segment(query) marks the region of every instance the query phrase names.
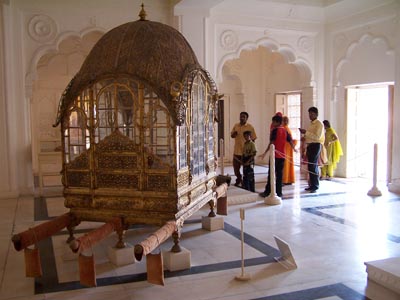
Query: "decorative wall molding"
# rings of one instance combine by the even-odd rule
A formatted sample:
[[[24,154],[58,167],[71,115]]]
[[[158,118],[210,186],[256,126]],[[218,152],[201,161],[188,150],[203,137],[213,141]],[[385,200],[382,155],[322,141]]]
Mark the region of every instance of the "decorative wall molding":
[[[56,36],[58,32],[56,22],[50,17],[46,15],[35,15],[28,21],[28,33],[31,38],[36,41],[42,43],[52,41]]]
[[[314,39],[308,36],[303,36],[298,39],[297,45],[300,51],[304,52],[305,53],[310,53],[313,48],[314,48]]]
[[[362,35],[361,35],[360,39],[349,44],[346,51],[345,56],[340,59],[336,65],[335,72],[335,77],[333,82],[334,86],[338,84],[340,78],[340,74],[345,64],[349,63],[351,61],[351,57],[356,48],[369,39],[373,45],[374,44],[382,43],[386,46],[387,50],[386,51],[386,55],[394,55],[395,51],[389,47],[390,44],[386,37],[382,36],[375,36],[370,33],[366,33]]]
[[[43,112],[39,114],[39,138],[42,139],[46,139],[59,138],[59,130],[52,127],[52,125],[54,122],[56,113],[54,112]]]
[[[227,51],[232,50],[233,50],[237,47],[238,41],[238,37],[236,33],[234,31],[230,30],[223,31],[220,37],[220,44],[223,49]]]
[[[33,81],[37,78],[37,67],[40,60],[44,55],[53,53],[55,54],[59,52],[59,47],[62,42],[67,39],[71,37],[76,37],[80,39],[83,39],[85,35],[94,32],[99,32],[103,34],[107,31],[106,29],[97,27],[92,27],[84,29],[80,32],[68,31],[59,34],[57,38],[55,38],[51,44],[42,45],[37,48],[33,53],[28,69],[27,73],[25,76],[25,97],[30,98],[32,94]]]
[[[225,67],[226,67],[228,72],[224,72],[224,75],[227,76],[232,79],[238,79],[240,80],[241,73],[242,71],[242,67],[240,63],[239,64],[237,60],[229,60],[231,61],[227,61]]]
[[[261,46],[266,48],[273,52],[277,52],[281,54],[284,58],[286,62],[292,64],[296,67],[299,72],[300,78],[304,85],[308,85],[312,78],[312,71],[311,65],[305,58],[299,57],[295,54],[296,50],[292,46],[285,44],[280,44],[275,40],[268,37],[264,37],[254,42],[248,41],[238,45],[235,50],[226,54],[222,57],[218,63],[217,68],[217,78],[222,78],[222,69],[224,65],[227,61],[239,58],[242,51],[245,50],[254,50]]]
[[[348,38],[347,37],[344,33],[340,33],[335,36],[333,40],[333,47],[336,49],[341,49],[345,47],[348,42]]]

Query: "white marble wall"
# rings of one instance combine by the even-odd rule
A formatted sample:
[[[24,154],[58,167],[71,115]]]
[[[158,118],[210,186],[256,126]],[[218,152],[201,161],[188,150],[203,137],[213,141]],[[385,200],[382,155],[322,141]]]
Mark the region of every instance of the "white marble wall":
[[[400,8],[397,8],[397,16],[393,23],[397,26],[394,39],[395,41],[395,74],[394,78],[396,83],[394,87],[394,96],[393,119],[393,140],[392,157],[391,174],[392,180],[389,184],[389,190],[393,192],[400,193],[400,158],[398,154],[400,153],[400,29],[399,31],[400,23]]]
[[[317,105],[323,114],[324,100],[324,56],[323,7],[310,7],[306,9],[299,5],[282,4],[256,1],[247,1],[245,6],[242,2],[236,0],[224,1],[207,1],[208,5],[199,8],[201,2],[189,1],[178,3],[175,13],[180,14],[183,28],[191,27],[192,31],[206,36],[205,44],[194,48],[196,54],[206,50],[204,64],[217,82],[221,93],[229,93],[230,109],[235,114],[226,119],[225,126],[231,128],[238,119],[238,111],[230,108],[235,104],[235,91],[228,89],[227,76],[237,78],[236,84],[240,84],[240,94],[244,95],[243,104],[236,103],[250,114],[249,122],[258,130],[257,148],[262,149],[268,144],[269,128],[270,119],[275,112],[275,93],[285,91],[303,91],[303,109],[307,115],[308,106]],[[194,11],[205,20],[205,28],[198,22],[190,22],[191,18],[185,18],[186,14],[192,16]],[[225,154],[227,159],[232,156],[229,138],[226,142]],[[191,35],[184,31],[185,38],[196,39],[198,35]],[[261,48],[273,55],[261,54]],[[229,73],[225,74],[228,67]]]
[[[8,126],[7,120],[8,121],[6,97],[6,88],[7,84],[5,70],[5,29],[3,25],[5,21],[3,11],[3,5],[0,5],[0,141],[2,141],[0,144],[0,170],[3,170],[0,173],[0,190],[1,194],[4,194],[4,197],[14,197],[17,195],[11,190],[10,179],[9,148],[9,141],[7,128]]]
[[[74,59],[70,60],[69,69],[64,75],[69,78],[59,81],[53,81],[53,86],[45,88],[47,82],[41,78],[40,69],[53,58],[63,52],[62,46],[65,41],[72,38],[82,39],[91,32],[105,32],[124,23],[137,20],[142,0],[124,0],[116,2],[107,0],[91,1],[85,1],[73,0],[64,2],[47,0],[15,0],[11,1],[1,1],[1,32],[4,37],[1,41],[0,60],[4,67],[0,71],[0,83],[2,87],[0,97],[1,125],[0,136],[1,140],[0,147],[1,162],[0,183],[0,198],[7,198],[24,194],[32,194],[34,190],[33,174],[37,172],[37,148],[38,139],[56,135],[55,131],[51,126],[51,116],[55,111],[59,97],[65,87],[59,82],[68,82],[79,67],[73,64]],[[148,14],[148,19],[172,25],[173,17],[171,3],[163,0],[150,0],[145,3],[145,8]],[[85,56],[90,49],[85,49],[79,53]],[[56,70],[57,78],[61,77],[60,70]]]
[[[384,82],[400,82],[395,78],[398,72],[398,52],[400,3],[390,1],[372,10],[361,11],[356,16],[346,17],[331,22],[327,25],[326,36],[326,51],[327,55],[325,61],[326,69],[325,92],[325,115],[335,127],[342,141],[342,145],[346,150],[346,102],[345,87],[350,85],[379,83]],[[399,142],[395,133],[399,125],[399,121],[394,112],[395,117],[393,121],[393,143],[392,180],[399,176],[394,166],[400,164],[395,154],[395,149]],[[338,167],[337,174],[341,176],[346,176],[346,164],[344,159]],[[400,96],[395,94],[394,105],[395,111],[399,104]],[[371,120],[374,122],[379,120]]]
[[[244,50],[254,50],[260,46],[280,54],[287,64],[295,67],[298,73],[295,79],[296,88],[303,92],[303,112],[311,105],[319,106],[322,118],[328,118],[338,125],[345,110],[343,86],[347,84],[384,81],[400,82],[399,2],[394,0],[345,0],[326,8],[265,1],[248,0],[244,6],[242,0],[206,1],[188,0],[176,1],[150,0],[145,2],[148,19],[172,25],[176,24],[188,40],[202,65],[209,71],[219,85],[223,82],[223,69],[227,62],[239,58]],[[1,13],[0,68],[0,116],[0,155],[3,159],[0,163],[0,197],[33,193],[33,175],[36,171],[37,143],[38,136],[53,135],[53,127],[47,133],[42,118],[37,104],[43,101],[57,102],[63,84],[57,85],[56,89],[43,89],[46,83],[38,69],[43,66],[44,58],[59,54],[65,41],[70,38],[82,39],[91,32],[103,33],[123,23],[136,20],[142,0],[122,0],[117,2],[106,0],[88,1],[15,0],[1,2]],[[239,74],[240,89],[229,98],[240,98],[243,107],[249,112],[257,126],[265,126],[265,117],[260,107],[270,110],[265,104],[273,98],[275,84],[270,86],[264,81],[254,87],[242,82],[250,74]],[[400,159],[396,155],[400,150],[400,88],[398,83],[395,87],[393,134],[392,190],[399,189],[400,181]],[[67,79],[79,66],[73,63],[63,80]],[[351,56],[355,53],[362,53],[365,60],[358,61]],[[344,134],[345,127],[340,125],[338,129],[339,136]],[[50,119],[54,108],[45,115]],[[232,120],[237,120],[238,116],[235,110]],[[347,68],[355,63],[358,68]],[[249,98],[258,98],[254,104]],[[374,71],[369,71],[373,63]],[[261,72],[259,76],[268,76]]]
[[[205,21],[205,29],[196,22],[190,24],[190,18],[186,19],[186,26],[192,28],[191,32],[198,32],[207,37],[206,43],[194,48],[197,54],[205,51],[205,65],[217,81],[224,92],[225,85],[223,70],[228,65],[232,74],[238,78],[244,97],[244,108],[250,112],[252,124],[259,128],[265,127],[265,115],[271,115],[274,109],[273,94],[280,89],[277,84],[267,87],[264,81],[260,83],[257,79],[266,75],[253,69],[238,68],[239,63],[232,69],[231,62],[241,61],[243,52],[254,51],[260,46],[281,54],[289,64],[296,66],[299,72],[296,79],[301,81],[300,89],[303,93],[303,115],[307,116],[308,107],[315,104],[320,110],[320,118],[331,120],[338,132],[339,136],[346,137],[346,107],[344,86],[349,85],[382,82],[398,82],[399,2],[390,0],[342,1],[326,8],[314,6],[306,10],[300,5],[270,3],[255,1],[247,1],[245,6],[238,0],[222,1],[208,1],[201,11],[198,2],[187,0],[178,4],[179,10],[174,10],[183,16],[196,10]],[[390,187],[393,191],[400,177],[399,167],[400,161],[396,156],[399,151],[398,129],[400,124],[396,113],[394,113],[393,125],[392,174]],[[398,84],[395,88],[394,110],[398,112],[399,101]],[[346,173],[345,158],[338,168],[338,175],[343,177]],[[190,35],[186,29],[184,33],[188,39],[196,39],[195,35]],[[258,143],[265,144],[264,130]],[[251,79],[255,82],[252,86],[245,83]],[[236,116],[230,116],[230,122],[234,121]],[[289,81],[294,78],[290,76],[284,79]],[[232,92],[229,99],[233,99]],[[309,120],[304,117],[303,122]]]

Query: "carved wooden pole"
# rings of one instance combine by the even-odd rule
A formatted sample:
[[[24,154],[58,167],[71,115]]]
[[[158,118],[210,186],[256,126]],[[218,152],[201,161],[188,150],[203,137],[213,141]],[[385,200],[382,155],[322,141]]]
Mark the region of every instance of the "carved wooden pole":
[[[121,218],[117,218],[113,220],[108,222],[96,229],[88,233],[81,237],[70,242],[70,247],[73,252],[81,252],[85,250],[90,248],[102,240],[114,231],[119,230],[122,226]]]
[[[145,256],[150,253],[163,242],[169,238],[173,233],[177,231],[177,226],[175,221],[169,221],[159,229],[152,234],[142,242],[134,246],[134,252],[135,258],[139,261],[142,259],[143,255]]]
[[[19,251],[28,247],[38,242],[39,241],[51,236],[60,231],[64,228],[68,226],[73,222],[74,218],[70,213],[67,213],[46,222],[31,228],[30,229],[15,235],[12,237],[12,241],[16,250]]]

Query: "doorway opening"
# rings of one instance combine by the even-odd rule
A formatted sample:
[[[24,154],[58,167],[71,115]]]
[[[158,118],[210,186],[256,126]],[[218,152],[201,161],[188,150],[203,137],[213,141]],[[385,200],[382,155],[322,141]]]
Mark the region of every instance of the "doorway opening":
[[[387,84],[364,85],[360,86],[347,87],[347,147],[346,151],[347,161],[347,177],[356,177],[369,179],[373,179],[374,169],[374,144],[378,145],[377,170],[377,180],[386,182],[390,181],[388,169],[391,159],[390,152],[391,146],[391,109],[393,94],[393,85]]]
[[[277,93],[275,96],[275,112],[282,112],[282,114],[287,116],[289,120],[289,128],[291,132],[293,139],[297,141],[296,148],[300,145],[300,140],[301,136],[299,130],[297,129],[301,127],[301,92],[292,92],[288,93]],[[300,152],[293,152],[294,166],[300,166]]]

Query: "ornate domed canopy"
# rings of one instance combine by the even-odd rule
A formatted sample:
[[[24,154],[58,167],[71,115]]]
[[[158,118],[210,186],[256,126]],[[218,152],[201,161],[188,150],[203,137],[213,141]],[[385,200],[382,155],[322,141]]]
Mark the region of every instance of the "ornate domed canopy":
[[[171,108],[172,97],[170,93],[171,87],[174,82],[181,82],[191,71],[200,70],[209,77],[208,73],[200,66],[191,47],[181,33],[169,26],[156,22],[145,20],[142,15],[140,20],[121,25],[107,32],[95,45],[84,62],[80,70],[68,85],[61,99],[56,124],[58,125],[69,106],[85,87],[105,78],[129,77],[139,81],[152,88],[164,102],[167,107]]]
[[[153,234],[157,239],[145,239],[139,253],[135,247],[135,257],[149,254],[172,234],[174,239],[173,252],[180,252],[179,237],[184,221],[196,211],[208,203],[211,209],[209,216],[215,216],[214,209],[217,198],[224,198],[225,204],[227,184],[221,189],[216,190],[217,146],[217,119],[219,95],[215,84],[208,72],[200,66],[192,49],[183,36],[173,28],[156,22],[146,21],[143,3],[140,20],[122,25],[106,33],[91,50],[80,70],[70,82],[61,97],[56,124],[60,124],[61,133],[62,177],[64,203],[70,212],[38,229],[36,233],[15,237],[14,242],[28,246],[38,237],[43,240],[66,226],[70,234],[69,240],[74,251],[83,251],[79,245],[92,245],[113,231],[118,233],[117,249],[125,247],[124,232],[133,224],[164,226]],[[82,221],[107,222],[78,242],[73,235],[73,228]]]

